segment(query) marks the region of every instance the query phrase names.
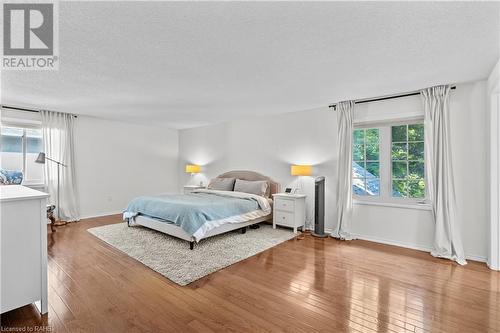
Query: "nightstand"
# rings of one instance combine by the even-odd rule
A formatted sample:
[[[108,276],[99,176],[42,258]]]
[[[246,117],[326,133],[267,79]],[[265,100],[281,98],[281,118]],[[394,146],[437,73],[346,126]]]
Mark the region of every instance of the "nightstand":
[[[186,185],[183,187],[183,191],[185,195],[186,194],[190,193],[195,190],[204,189],[205,189],[205,186],[195,185]]]
[[[297,228],[301,227],[304,231],[305,219],[305,203],[306,195],[302,194],[295,194],[280,193],[276,194],[273,194],[273,228],[275,229],[277,225],[294,228],[294,233],[297,233]]]

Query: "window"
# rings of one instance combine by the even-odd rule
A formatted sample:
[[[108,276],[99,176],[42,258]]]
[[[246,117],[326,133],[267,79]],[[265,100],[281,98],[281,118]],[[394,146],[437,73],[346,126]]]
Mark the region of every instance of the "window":
[[[34,163],[40,151],[43,151],[43,145],[41,129],[37,128],[30,128],[1,126],[0,131],[1,140],[0,141],[0,165],[2,169],[23,171],[23,184],[33,185],[34,184],[42,184],[44,181],[44,175],[43,164]]]
[[[358,129],[354,131],[353,136],[353,181],[353,190],[355,194],[360,195],[378,196],[380,193],[380,178],[379,147],[379,130],[374,128],[375,129]]]
[[[425,179],[424,152],[424,129],[423,124],[414,124],[408,125],[392,126],[391,131],[392,147],[391,151],[392,171],[392,195],[395,197],[425,198]]]
[[[403,123],[394,123],[377,126],[356,128],[353,132],[353,161],[352,166],[353,188],[353,195],[360,200],[391,202],[412,202],[421,201],[426,198],[424,152],[424,127],[421,120]]]

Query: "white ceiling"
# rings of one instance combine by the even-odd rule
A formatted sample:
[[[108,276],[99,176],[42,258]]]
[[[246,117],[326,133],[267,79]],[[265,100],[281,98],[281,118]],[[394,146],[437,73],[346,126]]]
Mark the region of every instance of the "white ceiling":
[[[455,83],[486,78],[499,56],[500,3],[471,2],[399,3],[323,2],[319,3],[253,2],[185,3],[133,2],[61,2],[60,7],[60,70],[52,72],[2,72],[2,104],[48,109],[119,120],[161,125],[176,128],[186,128],[244,117],[281,113],[320,107],[339,100],[377,96],[413,90],[441,83]]]

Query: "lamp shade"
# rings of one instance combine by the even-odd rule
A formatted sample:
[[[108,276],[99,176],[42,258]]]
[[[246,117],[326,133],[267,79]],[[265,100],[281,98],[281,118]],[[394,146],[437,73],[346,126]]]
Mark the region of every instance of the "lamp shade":
[[[294,176],[310,176],[312,173],[312,166],[310,165],[291,165],[291,175]]]
[[[186,164],[185,171],[187,173],[199,173],[201,171],[201,167],[198,165],[192,165],[188,164],[187,166]]]
[[[46,157],[45,153],[41,152],[38,155],[37,159],[34,161],[37,163],[44,164],[46,159]]]

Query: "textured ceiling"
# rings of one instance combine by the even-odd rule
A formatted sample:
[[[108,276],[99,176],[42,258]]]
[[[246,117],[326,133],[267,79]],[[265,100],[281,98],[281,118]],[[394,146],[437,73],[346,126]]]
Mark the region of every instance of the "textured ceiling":
[[[60,70],[52,72],[2,72],[2,104],[40,108],[134,122],[156,124],[176,128],[191,127],[239,118],[303,110],[322,106],[340,100],[375,96],[407,91],[442,83],[455,83],[486,78],[499,56],[500,3],[470,2],[441,2],[431,3],[401,2],[369,3],[353,2],[288,3],[244,2],[170,2],[61,2],[60,7]]]

